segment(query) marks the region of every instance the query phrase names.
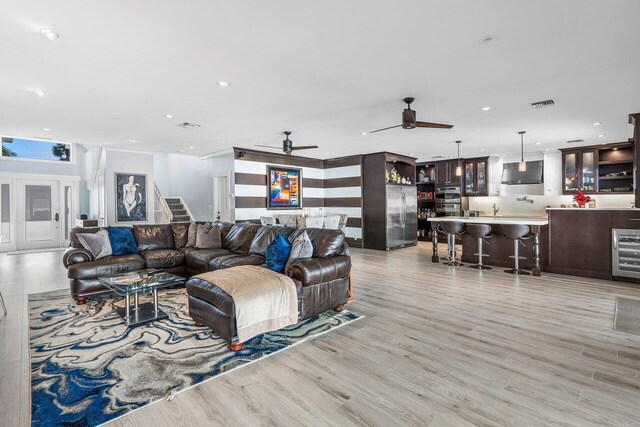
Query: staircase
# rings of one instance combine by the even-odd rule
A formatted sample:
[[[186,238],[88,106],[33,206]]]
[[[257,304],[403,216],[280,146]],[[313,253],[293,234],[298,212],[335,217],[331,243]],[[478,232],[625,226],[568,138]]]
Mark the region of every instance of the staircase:
[[[164,198],[172,214],[171,222],[190,222],[192,219],[180,198]]]

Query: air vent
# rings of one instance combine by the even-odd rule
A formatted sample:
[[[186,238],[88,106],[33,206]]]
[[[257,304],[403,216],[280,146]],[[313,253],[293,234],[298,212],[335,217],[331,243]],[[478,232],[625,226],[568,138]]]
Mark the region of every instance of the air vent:
[[[196,129],[200,127],[201,127],[201,125],[193,123],[185,122],[180,124],[179,125],[179,126],[187,129]]]
[[[550,99],[548,100],[547,100],[536,102],[530,104],[532,108],[536,109],[550,107],[555,106],[556,104],[555,100],[551,99]]]
[[[567,143],[570,144],[575,144],[582,143],[585,141],[582,139],[577,139],[573,140],[568,140]]]
[[[34,139],[39,140],[44,140],[51,141],[52,139],[53,138],[38,136],[33,136]]]
[[[433,156],[432,159],[441,159],[446,157],[442,155],[435,155],[437,156]]]

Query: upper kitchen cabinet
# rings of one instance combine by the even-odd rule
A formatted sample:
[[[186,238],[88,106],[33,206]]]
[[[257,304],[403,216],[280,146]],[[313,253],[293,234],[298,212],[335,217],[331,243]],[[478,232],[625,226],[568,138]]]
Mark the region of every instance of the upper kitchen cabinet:
[[[458,165],[458,160],[452,160],[450,161],[445,161],[436,163],[436,185],[457,185],[462,186],[463,180],[463,175],[459,176],[456,176],[456,168]],[[464,163],[462,160],[461,163],[464,170]]]
[[[562,150],[562,190],[563,194],[575,194],[579,192],[592,193],[597,192],[596,172],[596,168],[598,153],[598,148],[586,147],[579,149],[569,149]]]
[[[601,193],[628,193],[633,192],[633,175],[634,163],[632,142],[609,144],[605,146],[593,146],[560,150],[562,154],[562,194],[575,194],[581,191],[588,194]]]
[[[488,157],[481,157],[483,158],[465,159],[464,164],[464,194],[467,196],[488,196]]]

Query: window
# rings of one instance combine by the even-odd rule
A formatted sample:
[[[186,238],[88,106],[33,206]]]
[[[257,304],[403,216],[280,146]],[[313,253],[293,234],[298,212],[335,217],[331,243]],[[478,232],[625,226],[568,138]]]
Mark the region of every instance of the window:
[[[60,143],[44,141],[38,141],[18,138],[2,137],[2,157],[42,160],[71,162],[71,145]]]

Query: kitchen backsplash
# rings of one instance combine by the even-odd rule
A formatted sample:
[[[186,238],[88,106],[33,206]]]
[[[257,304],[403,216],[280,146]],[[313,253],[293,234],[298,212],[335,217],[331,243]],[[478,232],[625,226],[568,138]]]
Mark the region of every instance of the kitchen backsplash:
[[[500,209],[497,215],[515,215],[519,216],[528,215],[544,215],[547,207],[559,208],[562,204],[571,205],[573,197],[569,195],[557,196],[528,195],[527,198],[534,201],[533,203],[521,201],[517,201],[523,196],[500,196],[478,197],[469,197],[469,209],[479,211],[484,215],[492,215],[494,202]],[[619,195],[600,195],[591,196],[596,200],[597,208],[630,208],[634,202],[634,196],[631,194]]]

